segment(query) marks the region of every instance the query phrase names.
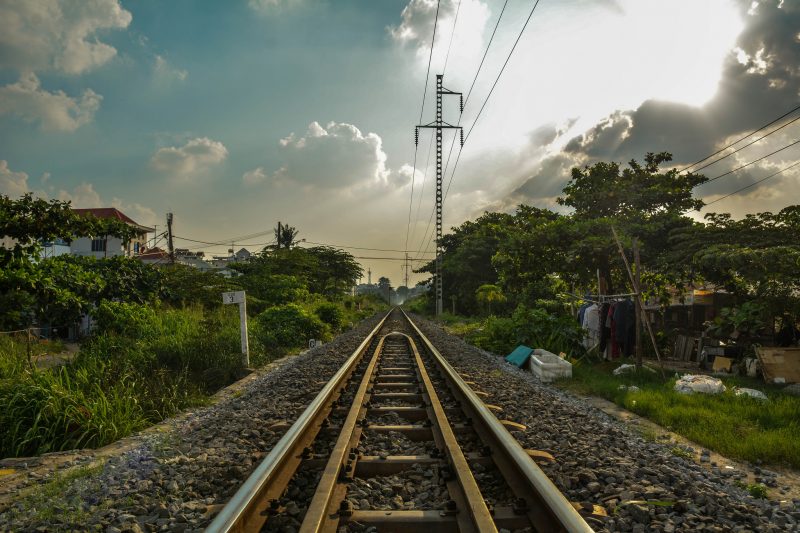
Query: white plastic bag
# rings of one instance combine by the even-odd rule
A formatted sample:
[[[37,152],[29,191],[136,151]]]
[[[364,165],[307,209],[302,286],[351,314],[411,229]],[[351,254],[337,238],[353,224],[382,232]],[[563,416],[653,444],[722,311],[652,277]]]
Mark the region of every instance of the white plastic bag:
[[[755,399],[764,400],[768,400],[768,397],[762,392],[758,390],[747,388],[735,388],[735,396],[743,396],[745,395]]]
[[[708,394],[717,394],[725,392],[726,388],[722,381],[714,377],[703,375],[696,375],[686,374],[679,379],[675,385],[674,390],[680,393],[687,394],[699,393]]]

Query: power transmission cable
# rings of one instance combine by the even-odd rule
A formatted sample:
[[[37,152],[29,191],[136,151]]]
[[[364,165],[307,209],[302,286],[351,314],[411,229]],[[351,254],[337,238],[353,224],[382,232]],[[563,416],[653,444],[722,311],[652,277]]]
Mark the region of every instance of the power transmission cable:
[[[796,166],[800,165],[800,160],[794,163],[750,184],[740,188],[734,191],[711,202],[707,203],[704,207],[711,205],[727,198],[761,183],[790,169]]]
[[[782,119],[800,109],[800,105],[797,106],[779,117],[760,127],[743,136],[731,143],[711,154],[680,170],[679,174],[698,164],[719,154],[725,150],[737,144],[743,140],[781,120]]]
[[[525,21],[513,45],[487,95],[472,124],[464,138],[465,145],[477,123],[479,118],[495,89],[519,42],[538,5],[540,0],[535,0],[534,4]],[[463,143],[460,148],[445,192],[444,199],[446,200],[450,188],[452,183],[463,148]]]
[[[430,48],[429,59],[427,67],[422,103],[418,123],[421,123],[427,94],[427,88],[433,51],[435,42],[436,30],[438,23],[438,19],[440,4],[440,0],[437,0],[437,5]],[[418,147],[416,141],[415,144],[414,164],[412,168],[412,173],[410,197],[408,216],[407,227],[406,240],[404,248],[408,248],[408,241],[411,222],[411,214],[413,205],[414,185],[416,173],[416,163]]]
[[[704,185],[726,176],[738,171],[760,161],[761,161],[773,155],[800,143],[800,139],[794,142],[757,159],[749,162],[736,168],[712,178],[698,186]]]
[[[695,169],[691,172],[698,172],[713,165],[718,162],[723,160],[752,145],[765,138],[799,120],[800,120],[800,116],[799,116],[787,122],[775,129],[763,135],[735,150],[713,161]]]
[[[464,101],[465,109],[483,66],[506,8],[509,0],[505,0],[483,55]],[[454,135],[445,166],[445,174],[447,172],[455,141]],[[424,243],[432,222],[434,210],[432,210],[426,229],[421,242]],[[459,116],[457,126],[460,126],[463,114],[463,109]],[[459,150],[459,155],[456,160],[460,157],[460,153],[463,148],[463,144]],[[448,182],[447,192],[450,186]],[[447,195],[445,192],[445,200]],[[450,180],[452,182],[452,175]],[[418,252],[422,250],[421,247]]]
[[[317,242],[304,240],[305,243],[332,247],[337,248],[341,248],[361,250],[377,251],[396,252],[402,253],[411,252],[412,250],[386,249],[365,247],[349,246]]]

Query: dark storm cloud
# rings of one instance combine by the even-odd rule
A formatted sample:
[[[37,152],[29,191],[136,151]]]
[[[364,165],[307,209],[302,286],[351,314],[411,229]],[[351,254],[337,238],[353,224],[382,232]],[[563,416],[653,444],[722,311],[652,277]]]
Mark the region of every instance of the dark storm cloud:
[[[798,104],[800,86],[800,1],[766,0],[755,5],[748,0],[739,1],[746,27],[737,40],[736,48],[726,59],[717,93],[711,101],[699,108],[679,103],[651,100],[646,101],[636,110],[617,111],[581,135],[569,141],[562,152],[543,161],[539,172],[525,181],[515,192],[532,199],[550,196],[554,184],[566,184],[571,166],[589,164],[599,160],[626,162],[632,159],[641,160],[646,152],[670,151],[677,166],[689,164],[715,151],[727,140],[756,128],[781,115]],[[730,190],[733,183],[747,183],[760,173],[754,169],[725,180],[725,190]],[[712,177],[737,165],[733,157],[706,172]],[[707,191],[718,189],[721,185],[716,184]]]

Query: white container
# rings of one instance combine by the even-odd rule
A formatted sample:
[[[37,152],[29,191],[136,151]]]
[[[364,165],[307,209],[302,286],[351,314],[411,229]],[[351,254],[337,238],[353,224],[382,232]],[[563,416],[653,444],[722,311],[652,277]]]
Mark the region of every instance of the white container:
[[[530,358],[530,367],[532,372],[543,382],[550,382],[559,378],[571,378],[572,374],[572,367],[571,363],[548,351],[541,349],[534,349]]]

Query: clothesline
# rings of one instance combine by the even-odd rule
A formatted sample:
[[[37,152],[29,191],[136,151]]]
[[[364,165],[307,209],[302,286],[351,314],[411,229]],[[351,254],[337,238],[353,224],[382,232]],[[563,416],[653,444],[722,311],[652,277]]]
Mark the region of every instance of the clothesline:
[[[604,303],[610,300],[620,298],[636,296],[636,293],[627,293],[617,294],[603,295],[587,294],[583,296],[576,295],[569,292],[565,292],[565,294],[579,300],[595,303]],[[600,300],[592,299],[599,296]]]

